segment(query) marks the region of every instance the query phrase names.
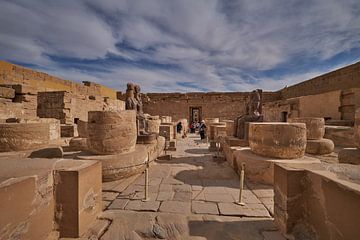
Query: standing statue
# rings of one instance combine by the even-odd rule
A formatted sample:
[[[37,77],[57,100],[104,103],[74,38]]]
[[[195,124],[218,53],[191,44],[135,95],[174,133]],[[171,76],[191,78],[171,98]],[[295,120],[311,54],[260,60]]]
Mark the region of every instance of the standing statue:
[[[134,94],[134,85],[132,83],[128,83],[127,85],[126,96],[125,109],[128,110],[137,110],[137,101]]]
[[[247,101],[246,106],[246,114],[239,117],[235,119],[236,129],[236,136],[241,139],[247,139],[248,137],[248,130],[246,127],[246,123],[251,122],[262,122],[263,118],[261,106],[262,102],[261,103],[262,97],[262,91],[261,89],[257,89],[253,91],[252,91],[250,95],[250,99]]]
[[[146,118],[143,111],[143,106],[141,93],[141,89],[139,85],[135,85],[135,94],[134,96],[137,103],[137,109],[136,107],[137,113],[137,117],[139,128],[139,132],[141,132],[141,134],[147,134],[146,129]]]

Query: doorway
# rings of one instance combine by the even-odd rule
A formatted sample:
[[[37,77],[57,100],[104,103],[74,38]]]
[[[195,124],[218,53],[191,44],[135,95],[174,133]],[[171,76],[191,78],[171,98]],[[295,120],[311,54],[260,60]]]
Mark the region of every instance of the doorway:
[[[190,107],[190,112],[189,121],[190,121],[189,123],[193,122],[197,122],[196,123],[201,121],[202,119],[201,114],[202,110],[201,112],[201,107]]]

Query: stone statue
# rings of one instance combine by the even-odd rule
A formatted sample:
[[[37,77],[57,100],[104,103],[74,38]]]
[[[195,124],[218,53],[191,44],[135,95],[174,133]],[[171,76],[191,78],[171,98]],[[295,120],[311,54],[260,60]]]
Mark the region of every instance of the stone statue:
[[[253,91],[252,91],[250,95],[250,99],[247,101],[246,106],[246,114],[239,117],[235,119],[236,129],[236,136],[241,139],[245,139],[249,138],[247,133],[248,131],[246,123],[251,122],[261,122],[263,121],[263,117],[261,107],[262,91],[261,89],[257,89]]]
[[[260,95],[262,91],[259,89],[257,89],[253,91],[250,96],[250,115],[259,116],[261,115],[261,95]]]
[[[146,118],[143,111],[143,106],[141,94],[141,89],[139,85],[134,85],[134,90],[135,90],[134,94],[135,100],[137,104],[136,106],[137,114],[138,130],[139,128],[138,132],[144,135],[144,134],[146,135],[147,134],[146,129]]]
[[[137,106],[138,104],[134,94],[134,88],[135,88],[133,84],[132,83],[128,83],[127,85],[126,96],[125,109],[128,110],[137,110],[138,107]]]

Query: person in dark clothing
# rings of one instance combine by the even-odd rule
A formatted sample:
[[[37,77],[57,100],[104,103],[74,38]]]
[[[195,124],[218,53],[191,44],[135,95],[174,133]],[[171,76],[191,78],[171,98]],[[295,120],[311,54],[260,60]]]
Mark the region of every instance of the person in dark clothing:
[[[181,133],[182,131],[182,124],[180,121],[177,125],[177,133]]]
[[[191,133],[195,133],[195,122],[192,122],[190,125],[190,131]]]
[[[204,120],[202,121],[201,122],[201,123],[199,127],[199,131],[201,139],[205,139],[206,135],[206,129],[207,127]]]

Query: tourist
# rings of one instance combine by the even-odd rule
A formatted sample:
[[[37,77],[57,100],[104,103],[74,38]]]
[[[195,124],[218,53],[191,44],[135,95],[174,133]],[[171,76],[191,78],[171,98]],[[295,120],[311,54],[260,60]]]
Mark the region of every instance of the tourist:
[[[207,127],[204,120],[202,120],[200,125],[199,127],[199,131],[201,139],[205,139],[206,133],[206,129]]]
[[[195,133],[195,122],[192,122],[190,125],[190,131],[191,133]]]
[[[181,134],[182,130],[182,123],[180,122],[178,123],[176,129],[177,127],[177,133]]]

